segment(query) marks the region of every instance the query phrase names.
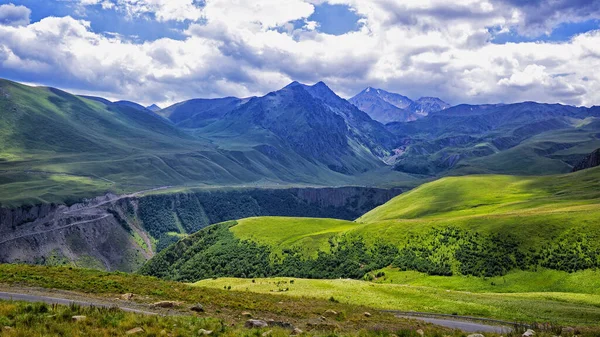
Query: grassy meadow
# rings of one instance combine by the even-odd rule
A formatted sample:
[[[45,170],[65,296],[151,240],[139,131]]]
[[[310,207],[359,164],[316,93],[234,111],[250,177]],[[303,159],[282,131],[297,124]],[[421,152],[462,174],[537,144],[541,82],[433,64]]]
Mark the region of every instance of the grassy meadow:
[[[463,315],[522,322],[550,322],[567,325],[597,325],[600,320],[600,294],[584,294],[561,292],[517,292],[511,293],[462,291],[445,289],[444,285],[432,286],[419,286],[407,284],[374,283],[365,281],[344,279],[326,280],[287,278],[246,279],[229,278],[201,280],[193,285],[218,289],[226,288],[241,292],[252,292],[264,294],[278,294],[299,298],[315,298],[335,300],[344,303],[374,307],[380,309]],[[463,286],[469,288],[468,283]],[[451,280],[443,280],[447,283]]]

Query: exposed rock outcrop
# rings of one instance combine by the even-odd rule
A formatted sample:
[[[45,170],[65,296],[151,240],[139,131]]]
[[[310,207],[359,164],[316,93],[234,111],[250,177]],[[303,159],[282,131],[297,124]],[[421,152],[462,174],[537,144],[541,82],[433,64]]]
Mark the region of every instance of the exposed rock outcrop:
[[[595,167],[600,166],[600,148],[589,154],[589,155],[576,165],[574,166],[573,171],[574,172]]]
[[[181,235],[192,233],[211,224],[255,216],[304,216],[355,219],[369,210],[382,204],[401,193],[401,189],[382,189],[358,187],[342,187],[338,188],[301,188],[272,190],[254,189],[227,191],[213,191],[143,196],[134,195],[120,196],[109,194],[68,206],[64,205],[46,204],[8,209],[0,208],[0,263],[20,263],[54,265],[71,265],[104,270],[135,271],[158,251],[179,239]],[[153,244],[152,239],[158,240],[158,244]]]

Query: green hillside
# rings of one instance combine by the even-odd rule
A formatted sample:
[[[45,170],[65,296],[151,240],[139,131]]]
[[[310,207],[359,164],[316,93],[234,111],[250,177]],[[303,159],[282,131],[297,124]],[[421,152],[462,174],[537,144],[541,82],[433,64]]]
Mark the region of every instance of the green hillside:
[[[206,133],[182,128],[166,119],[132,102],[110,102],[100,98],[76,96],[53,88],[28,86],[0,79],[0,203],[5,207],[45,203],[74,202],[85,197],[95,197],[109,191],[120,194],[167,186],[190,187],[263,185],[268,182],[272,185],[356,185],[355,177],[331,170],[327,165],[299,155],[288,147],[278,145],[282,139],[260,132],[224,139],[222,133],[209,140],[204,137]],[[393,174],[395,182],[400,184],[416,179],[406,174]],[[383,166],[371,157],[372,167]],[[354,158],[350,152],[345,155]]]
[[[335,220],[302,218],[254,218],[213,226],[184,239],[152,259],[143,269],[144,273],[170,278],[191,281],[218,276],[255,277],[266,276],[285,276],[314,278],[363,277],[370,272],[388,266],[417,271],[432,275],[467,275],[491,277],[504,275],[515,270],[535,270],[540,267],[571,272],[600,267],[600,204],[600,168],[596,168],[565,175],[537,177],[487,176],[448,177],[422,186],[399,196],[359,218],[355,223]],[[237,264],[222,268],[223,259],[232,258],[231,252],[236,252]]]

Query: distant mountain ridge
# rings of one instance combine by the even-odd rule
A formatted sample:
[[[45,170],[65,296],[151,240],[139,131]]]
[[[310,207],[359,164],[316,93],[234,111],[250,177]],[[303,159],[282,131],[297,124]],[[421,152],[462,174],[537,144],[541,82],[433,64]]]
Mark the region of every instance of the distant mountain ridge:
[[[384,124],[395,122],[404,122],[413,121],[428,115],[430,113],[440,111],[448,108],[451,106],[438,98],[434,97],[422,97],[415,101],[405,96],[379,89],[368,87],[355,96],[349,99],[351,103],[366,113],[372,118]]]

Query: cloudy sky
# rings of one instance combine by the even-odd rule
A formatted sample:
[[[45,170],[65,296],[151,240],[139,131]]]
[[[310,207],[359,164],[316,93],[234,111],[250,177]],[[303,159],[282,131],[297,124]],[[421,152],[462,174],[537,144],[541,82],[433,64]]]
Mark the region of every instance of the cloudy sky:
[[[306,83],[324,81],[341,96],[350,97],[369,85],[412,97],[437,96],[453,104],[511,102],[530,100],[592,106],[600,103],[600,1],[592,0],[230,0],[0,0],[0,77],[23,82],[58,87],[72,92],[98,95],[112,99],[130,99],[144,104],[157,103],[163,106],[188,98],[261,95],[280,88],[294,80]]]

